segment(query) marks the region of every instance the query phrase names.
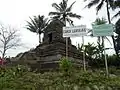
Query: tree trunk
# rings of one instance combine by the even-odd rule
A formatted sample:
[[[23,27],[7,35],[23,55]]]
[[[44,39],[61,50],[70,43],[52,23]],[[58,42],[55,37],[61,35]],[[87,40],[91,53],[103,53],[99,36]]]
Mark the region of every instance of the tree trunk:
[[[66,37],[66,58],[68,58],[68,37]],[[65,14],[64,16],[63,14],[63,22],[66,27],[66,25]]]
[[[5,52],[2,53],[2,57],[4,60],[5,54]]]
[[[99,39],[97,39],[98,47],[102,46],[101,45],[101,37],[100,36],[96,37]],[[99,53],[98,55],[99,59],[101,57],[101,53]],[[99,50],[101,49],[99,48],[98,48]]]
[[[39,34],[39,44],[41,44],[41,34]]]
[[[101,44],[103,48],[104,46],[104,36],[102,36],[102,43]],[[103,58],[103,55],[104,49],[101,53],[101,57]]]
[[[109,4],[108,0],[106,0],[107,2],[106,1],[107,7],[106,5],[107,9],[107,13],[109,24],[111,24],[110,15],[109,8],[108,4],[109,6]],[[115,41],[114,35],[110,36],[112,37],[114,48],[117,56],[119,56],[117,50],[116,46]]]
[[[5,52],[6,54],[5,46],[2,54],[2,60],[6,60],[5,59]],[[3,61],[2,62],[2,67],[3,65]]]
[[[2,59],[4,59],[5,58],[5,53],[6,53],[6,47],[3,48],[3,52],[2,52]],[[6,45],[5,45],[6,46]]]

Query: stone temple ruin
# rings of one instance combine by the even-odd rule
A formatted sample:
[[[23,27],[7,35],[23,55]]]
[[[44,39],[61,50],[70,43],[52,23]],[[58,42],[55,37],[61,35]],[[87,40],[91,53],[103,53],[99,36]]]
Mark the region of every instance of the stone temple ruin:
[[[17,61],[17,63],[21,64],[25,64],[29,65],[33,68],[45,69],[52,68],[57,68],[59,60],[64,56],[67,54],[65,54],[66,50],[65,52],[66,45],[65,38],[63,38],[62,34],[62,30],[63,26],[64,26],[62,22],[57,20],[55,20],[51,22],[47,27],[44,33],[43,41],[42,44],[38,45],[35,49],[31,50],[20,55],[17,55],[20,57],[16,57]],[[81,65],[82,61],[81,62],[81,57],[79,57],[83,55],[79,55],[77,49],[74,45],[71,44],[71,41],[69,37],[68,42],[68,55],[70,60],[71,60],[76,64]]]

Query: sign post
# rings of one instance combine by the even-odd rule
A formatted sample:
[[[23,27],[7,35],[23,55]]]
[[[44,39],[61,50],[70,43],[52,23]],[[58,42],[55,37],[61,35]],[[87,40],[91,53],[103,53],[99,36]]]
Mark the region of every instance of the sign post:
[[[63,37],[66,37],[66,59],[68,56],[68,37],[77,37],[82,36],[82,41],[84,46],[84,36],[88,34],[87,33],[86,25],[81,25],[79,26],[65,27],[63,27]],[[85,54],[83,50],[83,65],[84,71],[86,71],[86,67],[85,58]]]
[[[84,71],[86,71],[86,67],[85,56],[84,47],[83,48],[83,67]],[[82,36],[82,40],[83,46],[84,46],[84,36]]]
[[[113,34],[113,25],[111,24],[104,24],[100,25],[95,25],[91,26],[93,27],[93,36],[105,36],[103,37],[108,36],[114,35]],[[105,43],[103,38],[104,47],[103,45],[104,49],[104,53],[105,61],[106,73],[107,77],[109,75],[108,68],[107,60],[106,56],[105,47]]]
[[[68,37],[66,37],[66,59],[68,59]]]
[[[106,71],[106,75],[109,76],[108,67],[108,65],[106,55],[105,46],[105,42],[104,41],[105,37],[103,37],[104,50],[105,63]]]

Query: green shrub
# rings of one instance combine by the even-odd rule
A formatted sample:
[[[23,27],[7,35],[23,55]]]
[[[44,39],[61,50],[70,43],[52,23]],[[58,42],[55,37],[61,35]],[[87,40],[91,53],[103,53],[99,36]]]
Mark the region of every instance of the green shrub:
[[[68,64],[69,60],[68,62],[66,60],[68,59],[63,59],[62,63],[59,65],[64,65],[62,66],[61,66],[62,70],[65,70],[63,73],[63,71],[55,72],[47,72],[40,74],[42,73],[36,73],[28,71],[26,67],[20,65],[16,67],[7,67],[3,69],[3,67],[0,71],[0,90],[120,90],[120,77],[116,75],[115,77],[111,77],[107,78],[106,77],[103,73],[97,72],[88,71],[84,72],[79,69],[80,70],[74,70],[76,69],[71,70],[72,67],[72,63],[70,62],[71,64]],[[64,75],[64,72],[68,71],[71,72],[71,75],[67,76]],[[66,63],[67,62],[67,65],[65,64],[63,64],[63,62]],[[66,68],[67,67],[67,70]]]
[[[62,58],[61,59],[59,65],[61,70],[66,71],[64,72],[68,72],[72,69],[72,65],[73,66],[71,61],[68,59],[64,57]]]
[[[113,55],[115,54],[111,55],[107,57],[109,67],[110,66],[114,66],[119,67],[120,65],[120,58],[117,57],[117,55]]]

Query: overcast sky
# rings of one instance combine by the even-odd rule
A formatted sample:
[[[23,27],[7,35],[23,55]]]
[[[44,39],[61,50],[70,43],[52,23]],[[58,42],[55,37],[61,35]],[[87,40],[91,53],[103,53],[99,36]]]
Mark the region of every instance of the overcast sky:
[[[7,54],[9,57],[9,55],[14,56],[21,52],[23,52],[35,47],[38,45],[38,38],[37,34],[31,32],[25,28],[26,23],[27,25],[26,21],[29,21],[29,17],[36,16],[40,14],[41,15],[46,15],[44,16],[48,17],[48,13],[51,11],[55,11],[55,9],[50,5],[55,2],[58,3],[62,0],[0,0],[0,23],[2,23],[6,25],[10,25],[12,27],[16,28],[20,31],[22,43],[24,43],[24,47],[19,48],[16,50],[9,50]],[[76,0],[76,2],[73,7],[72,11],[82,16],[81,20],[78,20],[74,19],[75,26],[76,25],[84,24],[87,25],[87,28],[91,28],[91,23],[94,22],[97,17],[105,17],[107,20],[106,15],[106,9],[104,6],[103,9],[98,13],[100,14],[96,15],[96,12],[94,7],[90,9],[83,9],[87,3],[82,2],[85,0]],[[72,42],[75,46],[77,43],[81,43],[81,37],[76,37],[78,38],[72,38]],[[95,37],[94,39],[90,37],[85,37],[85,43],[86,45],[89,41],[93,42],[95,41]],[[68,4],[70,4],[75,1],[73,0],[69,0]],[[106,45],[111,47],[106,41]],[[112,15],[115,13],[111,12]]]

